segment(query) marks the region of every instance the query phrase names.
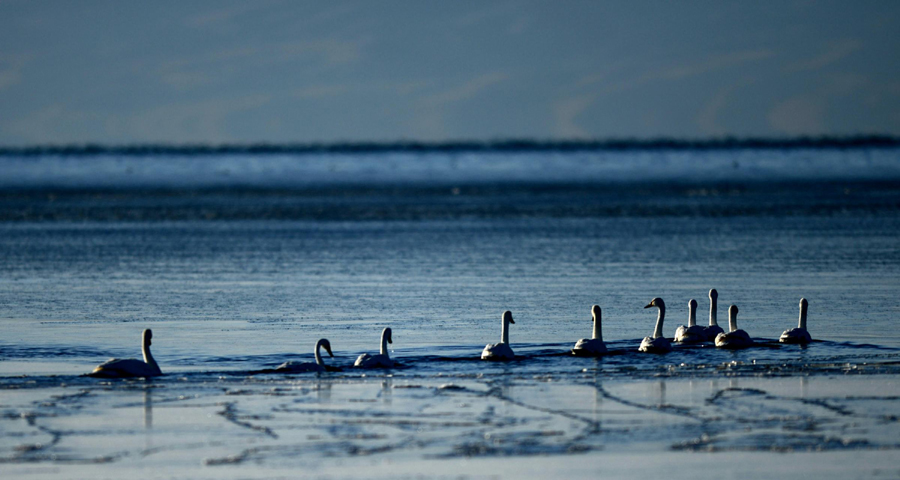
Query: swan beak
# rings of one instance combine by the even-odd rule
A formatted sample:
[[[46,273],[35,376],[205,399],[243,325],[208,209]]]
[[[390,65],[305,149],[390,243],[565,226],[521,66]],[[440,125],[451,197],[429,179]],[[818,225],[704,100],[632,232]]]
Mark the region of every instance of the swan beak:
[[[509,320],[510,325],[511,324],[515,324],[515,322],[511,317]]]
[[[334,356],[330,347],[328,346],[326,346],[326,350],[329,355],[329,356],[334,357]]]
[[[653,307],[652,303],[650,304],[649,304],[642,308],[649,308]]]

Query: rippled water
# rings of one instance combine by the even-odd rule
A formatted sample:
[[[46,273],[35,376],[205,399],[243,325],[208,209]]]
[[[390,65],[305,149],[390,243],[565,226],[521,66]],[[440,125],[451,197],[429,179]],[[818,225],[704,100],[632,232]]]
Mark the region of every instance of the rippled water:
[[[173,159],[148,159],[133,184],[109,190],[107,174],[135,175],[134,160],[23,159],[0,197],[0,461],[16,475],[120,476],[151,468],[164,474],[206,477],[279,476],[304,467],[319,475],[388,477],[397,474],[439,476],[435,471],[475,476],[516,472],[516,476],[541,477],[542,468],[578,475],[641,452],[691,467],[690,451],[716,452],[762,476],[765,466],[737,452],[828,452],[802,462],[829,465],[831,477],[857,471],[841,452],[864,452],[871,469],[885,466],[900,443],[900,336],[895,329],[900,268],[900,177],[889,166],[900,164],[897,150],[877,151],[825,151],[817,171],[816,152],[702,152],[699,180],[690,180],[692,154],[602,157],[584,179],[576,177],[591,155],[466,158],[465,174],[441,177],[452,168],[444,156],[379,163],[369,156],[342,158],[330,177],[326,157],[312,168],[326,179],[316,184],[273,182],[274,177],[302,178],[305,165],[255,158],[206,159],[209,169],[224,161],[232,172],[262,172],[245,181],[193,185]],[[757,347],[732,353],[707,345],[678,347],[668,355],[638,354],[639,339],[652,333],[656,312],[641,308],[656,295],[667,300],[666,336],[686,320],[688,299],[699,300],[698,322],[706,323],[709,288],[719,289],[719,324],[727,324],[727,305],[739,305],[738,324],[757,340]],[[152,380],[103,381],[79,376],[110,356],[137,357],[142,328],[154,329],[153,353],[167,376]],[[288,376],[265,372],[286,360],[311,361],[313,344],[321,336],[330,339],[336,356],[325,360],[342,371]],[[359,353],[375,351],[382,327],[393,327],[392,355],[401,365],[389,371],[359,372],[348,367]],[[575,358],[566,352],[577,339],[590,336],[592,304],[603,307],[603,333],[612,353],[601,359]],[[484,344],[499,341],[500,314],[508,308],[516,318],[509,337],[518,359],[498,365],[477,360]],[[817,341],[806,347],[778,345],[780,332],[797,324],[799,297],[809,299],[809,329]],[[66,175],[36,186],[31,169],[68,161]],[[757,172],[725,183],[710,165]],[[798,181],[792,164],[819,173],[814,180]],[[641,170],[660,165],[651,183],[640,182]],[[461,458],[479,462],[485,470],[459,464]],[[621,172],[611,184],[600,177],[613,170]],[[650,461],[642,467],[651,474],[663,466]],[[351,182],[374,170],[371,183]],[[503,172],[520,172],[516,180],[503,181]]]

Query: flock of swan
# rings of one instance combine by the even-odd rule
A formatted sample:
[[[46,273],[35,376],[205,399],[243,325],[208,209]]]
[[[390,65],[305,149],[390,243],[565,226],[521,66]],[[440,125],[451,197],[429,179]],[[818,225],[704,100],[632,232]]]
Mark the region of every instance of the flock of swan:
[[[740,349],[751,347],[754,343],[748,333],[737,327],[738,306],[732,304],[728,310],[730,331],[726,332],[717,324],[717,291],[713,288],[709,292],[710,305],[709,326],[696,325],[696,312],[698,304],[693,298],[689,302],[689,325],[681,325],[676,329],[675,342],[684,344],[713,342],[717,348]],[[148,329],[143,331],[142,344],[143,361],[135,359],[112,359],[97,366],[88,376],[104,378],[149,377],[163,375],[150,350],[152,332]],[[672,342],[662,335],[666,309],[663,299],[656,297],[645,308],[657,307],[658,315],[653,335],[643,338],[639,348],[639,352],[656,353],[666,353],[672,351]],[[601,325],[601,308],[595,304],[592,308],[593,333],[591,339],[579,339],[570,352],[578,356],[601,356],[609,352],[602,338]],[[504,311],[501,321],[501,342],[484,346],[481,356],[483,360],[511,360],[516,357],[509,343],[509,324],[515,324],[511,311]],[[330,342],[326,339],[320,339],[315,345],[315,362],[286,362],[273,369],[277,373],[325,372],[328,368],[322,358],[320,350],[324,348],[329,355],[333,357]],[[356,368],[391,368],[396,364],[389,356],[387,344],[392,342],[392,328],[384,328],[381,336],[380,353],[375,355],[361,354],[352,365]],[[807,330],[807,315],[808,301],[801,297],[799,327],[783,331],[778,341],[782,343],[803,344],[811,343],[811,337]]]

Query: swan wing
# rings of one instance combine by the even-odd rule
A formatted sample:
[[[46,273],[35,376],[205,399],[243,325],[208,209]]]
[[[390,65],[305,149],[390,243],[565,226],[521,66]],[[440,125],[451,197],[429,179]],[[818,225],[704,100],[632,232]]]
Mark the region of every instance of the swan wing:
[[[509,345],[505,343],[499,343],[495,344],[490,344],[486,345],[481,355],[481,359],[486,360],[510,360],[514,359],[514,355],[513,351]]]

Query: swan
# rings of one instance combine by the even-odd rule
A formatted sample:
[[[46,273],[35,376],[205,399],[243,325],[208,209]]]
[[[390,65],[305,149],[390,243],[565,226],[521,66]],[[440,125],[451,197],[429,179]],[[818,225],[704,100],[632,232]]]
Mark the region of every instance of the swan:
[[[601,309],[597,304],[592,307],[593,326],[592,339],[579,339],[572,350],[573,354],[579,356],[597,356],[607,353],[607,348],[602,339],[601,322]]]
[[[510,360],[514,359],[514,353],[509,344],[509,334],[508,332],[509,324],[515,324],[511,311],[506,311],[502,314],[501,327],[501,342],[499,343],[486,345],[481,355],[481,359],[486,360]]]
[[[672,351],[672,346],[668,339],[663,337],[663,325],[665,313],[665,302],[659,297],[653,299],[643,308],[657,307],[659,311],[657,320],[653,336],[644,338],[639,348],[639,352],[656,353],[666,353]]]
[[[750,347],[754,342],[747,333],[743,330],[738,329],[736,319],[738,311],[737,305],[731,305],[728,310],[729,318],[729,327],[730,331],[727,333],[721,333],[716,336],[715,341],[716,347],[731,349],[741,349]]]
[[[688,343],[696,343],[703,342],[707,340],[706,328],[701,326],[696,325],[696,312],[698,305],[697,301],[694,299],[689,300],[689,318],[687,326],[683,325],[677,327],[675,337],[675,342]]]
[[[717,301],[718,295],[717,290],[714,288],[709,291],[710,307],[709,324],[704,330],[709,341],[714,341],[718,334],[725,332],[717,323]]]
[[[315,362],[307,362],[287,361],[275,368],[276,372],[281,373],[293,373],[316,372],[326,372],[325,365],[320,354],[320,348],[324,348],[331,357],[334,356],[331,349],[330,342],[324,338],[317,341],[315,348]]]
[[[784,331],[778,341],[782,343],[799,344],[806,344],[812,341],[810,335],[807,330],[807,317],[808,303],[805,298],[801,298],[799,303],[800,309],[799,324],[797,328],[794,328]]]
[[[354,367],[367,368],[390,368],[394,366],[394,361],[390,359],[388,352],[387,345],[388,343],[392,343],[392,332],[391,328],[387,327],[383,330],[381,337],[380,353],[377,355],[361,354],[354,363]]]
[[[144,361],[133,359],[111,359],[97,366],[88,376],[100,378],[152,377],[162,375],[161,371],[150,351],[152,332],[150,329],[144,329],[142,336],[142,352]]]

